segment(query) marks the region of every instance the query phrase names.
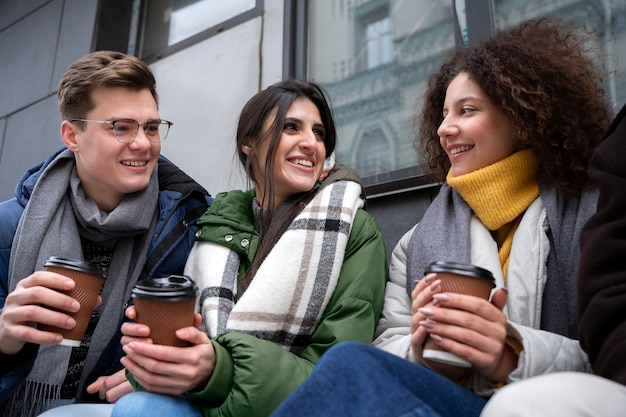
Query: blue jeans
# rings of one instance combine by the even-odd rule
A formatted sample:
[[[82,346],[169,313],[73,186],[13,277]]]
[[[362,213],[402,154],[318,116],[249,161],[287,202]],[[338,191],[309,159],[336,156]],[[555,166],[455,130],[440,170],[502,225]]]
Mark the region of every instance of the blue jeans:
[[[415,364],[370,345],[353,342],[344,342],[334,346],[324,354],[307,380],[286,399],[272,415],[272,417],[356,416],[415,417],[478,417],[486,402],[483,398],[456,384],[442,376],[420,365]]]
[[[41,414],[37,417],[83,417],[87,416],[92,417],[109,417],[114,404],[103,404],[81,403],[79,404],[60,405]]]
[[[202,412],[188,401],[184,396],[175,396],[146,392],[134,392],[125,395],[118,400],[114,405],[111,417],[137,417],[141,416],[160,417],[169,417],[173,416],[180,417],[203,417]]]

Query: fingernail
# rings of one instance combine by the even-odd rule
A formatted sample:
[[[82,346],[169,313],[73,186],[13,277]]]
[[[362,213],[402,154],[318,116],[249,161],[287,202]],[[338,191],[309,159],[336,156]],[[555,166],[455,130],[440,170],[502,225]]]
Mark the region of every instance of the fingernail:
[[[440,286],[441,282],[441,280],[435,280],[430,287],[431,292],[435,291]]]
[[[76,301],[73,301],[71,304],[71,309],[73,312],[77,312],[80,308],[80,304]]]
[[[435,341],[440,342],[443,340],[441,336],[431,333],[430,336],[431,337],[435,340]]]
[[[433,281],[436,276],[436,274],[432,273],[428,273],[430,274],[425,275],[422,279],[428,284]]]
[[[425,307],[421,307],[423,308],[419,308],[418,311],[428,317],[432,317],[434,314],[433,310],[429,308]]]
[[[433,323],[426,320],[424,320],[419,322],[419,325],[427,329],[432,329],[434,327]]]
[[[449,300],[449,298],[447,294],[439,293],[438,294],[434,294],[433,297],[434,299],[439,301],[442,302],[448,302]]]

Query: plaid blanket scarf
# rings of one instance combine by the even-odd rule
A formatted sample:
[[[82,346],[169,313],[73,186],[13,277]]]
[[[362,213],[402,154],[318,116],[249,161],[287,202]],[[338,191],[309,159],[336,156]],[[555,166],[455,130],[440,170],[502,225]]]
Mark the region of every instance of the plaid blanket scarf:
[[[328,303],[335,289],[341,270],[346,247],[355,214],[363,204],[360,185],[351,181],[339,181],[324,187],[293,221],[264,260],[247,290],[235,304],[239,266],[239,254],[214,242],[196,242],[189,256],[185,273],[195,279],[201,291],[198,307],[203,317],[203,322],[208,335],[213,338],[227,331],[241,332],[274,342],[289,351],[297,353],[305,347]]]

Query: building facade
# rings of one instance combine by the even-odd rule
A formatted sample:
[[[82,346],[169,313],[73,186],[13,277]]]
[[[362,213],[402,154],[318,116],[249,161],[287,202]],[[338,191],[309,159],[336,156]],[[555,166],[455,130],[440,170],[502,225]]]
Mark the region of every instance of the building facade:
[[[626,80],[620,58],[626,57],[626,0],[105,0],[0,0],[0,200],[10,198],[21,174],[60,147],[59,118],[56,106],[56,84],[70,62],[95,49],[113,49],[135,54],[150,64],[156,76],[162,117],[175,122],[161,152],[213,193],[247,186],[235,156],[234,137],[238,113],[249,97],[271,84],[287,77],[310,78],[322,84],[329,94],[337,122],[339,136],[335,158],[357,170],[367,187],[368,197],[367,208],[380,222],[390,252],[400,236],[418,221],[439,188],[425,175],[414,147],[414,119],[427,78],[450,51],[525,20],[542,16],[564,16],[582,22],[595,31],[598,45],[605,52],[602,63],[612,70],[606,84],[608,93],[617,110],[626,100]]]

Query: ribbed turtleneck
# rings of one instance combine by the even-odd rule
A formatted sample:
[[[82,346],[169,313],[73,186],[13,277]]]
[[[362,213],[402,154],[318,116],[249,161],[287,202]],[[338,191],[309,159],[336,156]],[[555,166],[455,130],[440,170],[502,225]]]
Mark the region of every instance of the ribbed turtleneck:
[[[493,164],[470,173],[456,177],[449,171],[446,179],[448,184],[459,193],[468,204],[482,223],[491,231],[498,245],[500,261],[505,279],[508,266],[508,262],[513,236],[524,212],[528,207],[539,195],[539,189],[537,181],[538,164],[536,159],[530,150],[522,150]]]

